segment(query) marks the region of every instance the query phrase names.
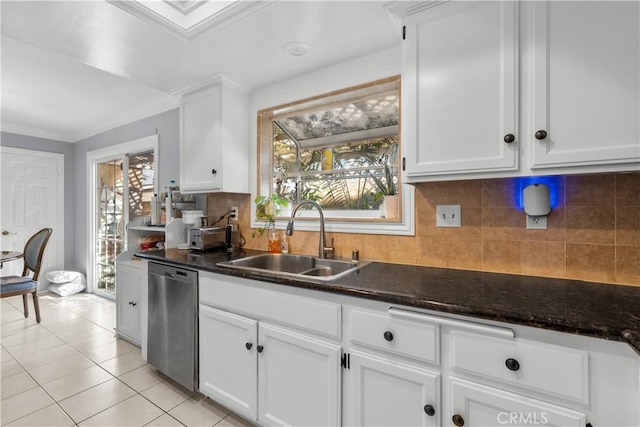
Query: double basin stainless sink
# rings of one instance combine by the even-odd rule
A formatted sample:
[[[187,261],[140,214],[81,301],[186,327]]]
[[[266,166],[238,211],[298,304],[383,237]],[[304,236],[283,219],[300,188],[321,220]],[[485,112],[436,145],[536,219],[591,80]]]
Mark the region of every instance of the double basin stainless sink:
[[[285,254],[261,254],[244,258],[217,263],[218,266],[259,273],[268,273],[276,276],[289,277],[307,280],[328,282],[337,279],[355,271],[368,263],[361,261],[351,261],[331,259],[322,259],[317,257],[305,255]]]

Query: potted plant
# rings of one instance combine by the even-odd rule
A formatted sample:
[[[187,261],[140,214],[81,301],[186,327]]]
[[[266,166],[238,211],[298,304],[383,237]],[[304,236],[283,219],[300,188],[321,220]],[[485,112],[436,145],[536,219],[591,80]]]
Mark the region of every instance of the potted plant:
[[[269,238],[268,247],[268,251],[272,253],[280,253],[280,240],[279,235],[275,227],[275,220],[279,215],[282,207],[286,207],[290,204],[287,199],[281,196],[276,193],[272,193],[269,197],[263,196],[257,196],[254,201],[256,204],[256,219],[263,222],[263,226],[257,228],[258,233],[257,237],[260,237],[267,233]],[[252,237],[256,237],[255,233],[252,233]]]

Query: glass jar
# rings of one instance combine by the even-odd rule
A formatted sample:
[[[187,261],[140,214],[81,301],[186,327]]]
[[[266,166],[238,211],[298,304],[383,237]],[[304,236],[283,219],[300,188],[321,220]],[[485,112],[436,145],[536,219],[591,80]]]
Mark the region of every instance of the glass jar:
[[[271,253],[281,253],[281,248],[280,235],[279,231],[275,229],[271,229],[268,233],[268,252]]]

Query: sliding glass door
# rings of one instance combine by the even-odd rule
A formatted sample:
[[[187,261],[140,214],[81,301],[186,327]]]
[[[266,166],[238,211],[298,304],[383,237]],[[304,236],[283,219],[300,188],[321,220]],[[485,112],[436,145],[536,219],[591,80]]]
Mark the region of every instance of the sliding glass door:
[[[155,170],[157,146],[157,135],[148,137],[88,153],[87,160],[89,189],[88,260],[87,271],[88,291],[99,294],[108,298],[115,299],[117,290],[116,275],[116,258],[127,250],[128,243],[126,225],[130,218],[137,218],[149,215],[151,197],[154,192]]]
[[[126,190],[123,171],[125,162],[124,157],[112,159],[98,163],[96,169],[97,177],[96,181],[98,185],[95,193],[97,197],[95,241],[96,239],[96,262],[95,271],[96,285],[95,292],[108,296],[114,297],[116,292],[115,269],[115,259],[125,248],[126,241],[124,232],[125,216],[124,208],[125,204],[125,194]]]

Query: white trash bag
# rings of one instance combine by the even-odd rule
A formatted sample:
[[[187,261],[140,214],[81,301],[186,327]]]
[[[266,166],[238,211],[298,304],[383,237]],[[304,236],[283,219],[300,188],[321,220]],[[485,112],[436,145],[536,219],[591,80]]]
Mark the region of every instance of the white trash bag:
[[[86,279],[83,273],[71,271],[52,271],[44,274],[46,281],[47,279],[50,283],[48,290],[64,297],[65,296],[72,295],[83,291],[86,287]]]

